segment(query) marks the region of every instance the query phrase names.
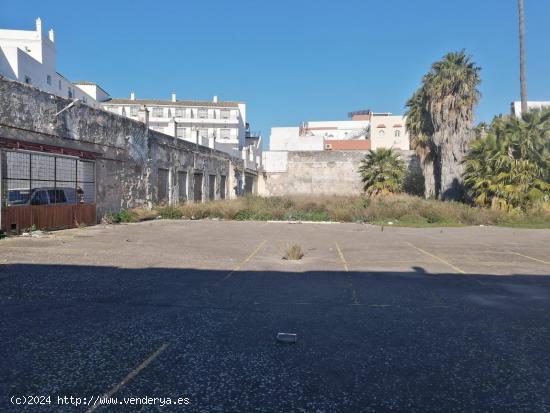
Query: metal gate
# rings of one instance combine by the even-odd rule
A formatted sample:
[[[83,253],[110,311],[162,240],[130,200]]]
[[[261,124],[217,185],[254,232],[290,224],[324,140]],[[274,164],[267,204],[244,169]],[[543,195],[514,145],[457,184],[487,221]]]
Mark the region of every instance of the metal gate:
[[[0,152],[1,174],[1,228],[7,231],[20,231],[30,228],[45,229],[64,228],[82,225],[92,225],[96,223],[95,184],[95,162],[74,157],[64,156],[28,151],[18,151],[4,150]]]

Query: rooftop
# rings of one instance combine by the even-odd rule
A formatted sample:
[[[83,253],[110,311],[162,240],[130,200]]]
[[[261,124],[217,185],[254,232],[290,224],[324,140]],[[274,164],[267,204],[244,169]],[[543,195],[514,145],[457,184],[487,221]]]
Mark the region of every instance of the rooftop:
[[[238,107],[239,102],[235,102],[221,101],[215,102],[207,100],[178,100],[174,101],[170,100],[144,99],[121,99],[115,98],[104,103],[108,104],[129,105],[141,104],[139,105],[178,106],[185,106],[208,107]]]

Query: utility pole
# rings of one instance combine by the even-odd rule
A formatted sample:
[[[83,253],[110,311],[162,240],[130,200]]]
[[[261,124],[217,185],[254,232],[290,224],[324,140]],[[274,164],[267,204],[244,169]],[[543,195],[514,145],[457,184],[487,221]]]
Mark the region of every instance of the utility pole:
[[[526,85],[525,58],[525,27],[524,4],[524,0],[518,0],[519,22],[519,31],[520,53],[520,74],[521,96],[521,108],[522,116],[528,112],[527,95]]]

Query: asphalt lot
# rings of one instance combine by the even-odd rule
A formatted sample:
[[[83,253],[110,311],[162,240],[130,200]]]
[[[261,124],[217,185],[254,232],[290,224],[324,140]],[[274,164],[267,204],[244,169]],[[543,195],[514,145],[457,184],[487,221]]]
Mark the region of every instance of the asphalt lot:
[[[301,224],[164,220],[137,224],[94,227],[56,232],[42,238],[15,238],[0,241],[0,412],[300,412],[441,411],[550,412],[550,231],[482,227],[416,229],[347,224]],[[107,394],[113,397],[188,397],[190,404],[177,406],[144,405],[76,406],[57,404],[57,396],[71,396],[89,400]],[[51,405],[11,405],[11,396],[51,396]],[[280,259],[287,245],[298,243],[304,248],[305,258],[297,263]],[[296,344],[279,344],[274,338],[279,331],[299,334]]]

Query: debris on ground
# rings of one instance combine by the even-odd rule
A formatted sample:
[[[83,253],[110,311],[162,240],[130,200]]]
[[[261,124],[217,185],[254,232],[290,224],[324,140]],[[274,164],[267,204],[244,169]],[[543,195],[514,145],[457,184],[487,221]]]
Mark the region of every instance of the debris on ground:
[[[297,340],[297,334],[291,333],[278,333],[277,336],[277,341],[287,343],[295,343]]]

